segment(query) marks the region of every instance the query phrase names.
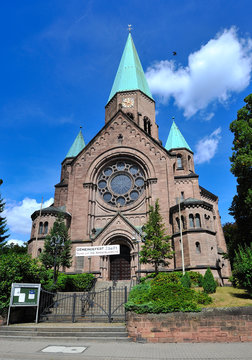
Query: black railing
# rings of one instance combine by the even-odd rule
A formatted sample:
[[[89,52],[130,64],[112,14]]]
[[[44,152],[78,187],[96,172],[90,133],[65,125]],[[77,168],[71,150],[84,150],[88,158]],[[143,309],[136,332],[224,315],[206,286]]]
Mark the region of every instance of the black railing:
[[[127,300],[128,290],[127,292],[127,287],[119,288],[114,288],[110,287],[108,288],[97,292],[93,291],[81,293],[53,293],[42,290],[41,292],[40,311],[40,321],[67,321],[71,322],[82,321],[101,321],[116,322],[125,320],[126,316],[124,305]]]

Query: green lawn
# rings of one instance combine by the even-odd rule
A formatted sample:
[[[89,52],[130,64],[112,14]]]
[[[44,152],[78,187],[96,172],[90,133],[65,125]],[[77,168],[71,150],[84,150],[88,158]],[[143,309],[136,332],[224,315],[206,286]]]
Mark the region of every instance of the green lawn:
[[[216,293],[209,295],[213,298],[213,303],[210,304],[203,307],[231,307],[248,306],[252,306],[252,297],[249,296],[245,290],[235,288],[231,287],[217,287],[216,292]]]

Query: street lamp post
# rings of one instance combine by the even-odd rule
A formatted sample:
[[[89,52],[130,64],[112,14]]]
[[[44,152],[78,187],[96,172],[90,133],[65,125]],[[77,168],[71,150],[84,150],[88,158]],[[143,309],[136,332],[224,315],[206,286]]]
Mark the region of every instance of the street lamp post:
[[[133,243],[137,245],[138,262],[137,280],[138,284],[140,282],[141,274],[140,256],[140,249],[141,235],[139,234],[140,235],[140,239],[137,239],[137,234],[135,233],[133,233],[133,235],[132,239]]]
[[[179,213],[179,219],[180,235],[181,252],[182,264],[182,272],[184,276],[185,273],[184,256],[184,254],[183,240],[182,231],[182,227],[181,214],[180,197],[177,198],[178,203]]]

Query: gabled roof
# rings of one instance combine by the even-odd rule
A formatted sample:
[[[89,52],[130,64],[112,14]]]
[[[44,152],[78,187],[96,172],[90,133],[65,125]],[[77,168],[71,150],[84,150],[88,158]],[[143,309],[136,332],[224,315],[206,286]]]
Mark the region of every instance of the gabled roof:
[[[81,130],[80,130],[77,136],[69,150],[65,158],[71,158],[76,157],[85,146],[85,144],[83,136]]]
[[[150,90],[138,55],[132,38],[131,33],[129,33],[127,40],[120,63],[117,72],[109,97],[108,102],[111,100],[114,95],[118,92],[133,90],[141,90],[144,94],[153,99]]]
[[[117,218],[121,218],[129,227],[130,228],[136,232],[136,233],[140,234],[140,227],[135,227],[126,217],[122,215],[120,211],[118,211],[110,221],[102,228],[96,228],[96,233],[92,240],[94,240],[110,226]]]
[[[184,148],[188,149],[188,150],[192,151],[182,134],[178,128],[174,121],[173,122],[169,133],[165,147],[168,151],[173,149]]]

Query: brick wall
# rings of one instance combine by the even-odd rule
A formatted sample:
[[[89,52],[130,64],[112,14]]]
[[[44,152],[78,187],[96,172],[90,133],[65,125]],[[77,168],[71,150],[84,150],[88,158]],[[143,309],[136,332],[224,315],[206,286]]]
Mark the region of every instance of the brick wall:
[[[225,309],[205,309],[201,312],[197,313],[181,313],[159,314],[136,314],[130,311],[127,315],[127,327],[129,336],[135,341],[143,341],[157,343],[192,342],[243,342],[252,341],[252,306],[250,307],[245,307]]]

